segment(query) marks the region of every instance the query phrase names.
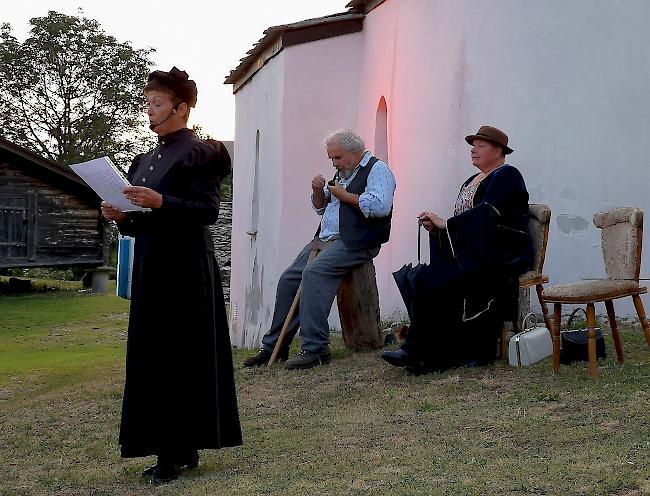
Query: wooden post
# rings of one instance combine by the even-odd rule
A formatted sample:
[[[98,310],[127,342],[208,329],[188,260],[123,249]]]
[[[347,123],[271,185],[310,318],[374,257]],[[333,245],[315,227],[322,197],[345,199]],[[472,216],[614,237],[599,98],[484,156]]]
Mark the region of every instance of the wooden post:
[[[337,295],[337,303],[342,329],[343,339],[347,348],[356,351],[366,351],[378,348],[383,345],[379,327],[380,320],[378,292],[376,282],[374,264],[371,260],[349,272],[345,277],[342,282]]]

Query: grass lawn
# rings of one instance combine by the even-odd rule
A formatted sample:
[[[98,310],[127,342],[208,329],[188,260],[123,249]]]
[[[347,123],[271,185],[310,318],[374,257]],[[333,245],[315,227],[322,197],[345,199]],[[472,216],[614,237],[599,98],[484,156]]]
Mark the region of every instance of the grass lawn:
[[[128,301],[114,297],[69,293],[0,297],[0,495],[28,495],[382,495],[587,494],[650,495],[650,355],[639,327],[627,324],[623,330],[625,365],[616,364],[611,341],[608,336],[608,359],[599,364],[599,377],[590,380],[583,365],[565,367],[554,377],[548,361],[517,371],[500,362],[488,368],[463,369],[416,378],[381,362],[377,354],[350,354],[335,335],[333,364],[306,371],[290,372],[281,369],[243,370],[240,363],[253,351],[235,350],[236,376],[245,445],[234,449],[203,452],[200,467],[171,484],[157,488],[145,484],[138,474],[154,459],[120,460],[117,442],[122,389]]]

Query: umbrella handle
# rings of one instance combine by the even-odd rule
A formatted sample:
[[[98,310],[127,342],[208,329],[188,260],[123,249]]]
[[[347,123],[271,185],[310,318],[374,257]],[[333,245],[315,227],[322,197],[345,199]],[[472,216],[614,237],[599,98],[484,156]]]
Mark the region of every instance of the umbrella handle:
[[[421,229],[422,225],[418,220],[418,225],[417,246],[417,256],[418,264],[420,264],[421,260]]]

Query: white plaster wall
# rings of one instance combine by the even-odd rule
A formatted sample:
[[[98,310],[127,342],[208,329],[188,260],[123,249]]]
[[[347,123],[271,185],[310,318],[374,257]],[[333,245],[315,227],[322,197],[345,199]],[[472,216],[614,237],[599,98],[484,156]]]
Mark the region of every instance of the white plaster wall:
[[[275,292],[274,282],[267,273],[275,274],[279,252],[281,200],[283,194],[282,171],[282,108],[284,92],[284,55],[282,51],[237,92],[236,100],[235,163],[233,169],[233,223],[231,245],[231,280],[230,284],[231,338],[233,345],[241,347],[257,346],[266,328],[262,325],[270,319],[269,301],[273,300]],[[257,237],[246,234],[251,228],[252,202],[254,183],[256,137],[257,129],[260,133],[259,174],[259,218]]]
[[[324,137],[334,131],[344,128],[356,128],[361,56],[362,33],[354,33],[290,47],[286,49],[285,96],[282,124],[283,130],[283,184],[287,193],[283,196],[282,217],[286,221],[279,224],[281,234],[279,263],[276,280],[287,265],[292,262],[299,250],[314,236],[321,218],[311,208],[309,200],[311,192],[311,179],[320,173],[329,180],[333,177],[335,169],[328,158],[323,142]],[[335,303],[329,319],[331,328],[341,328]]]
[[[416,258],[417,212],[427,208],[449,217],[459,186],[473,171],[464,137],[483,124],[492,124],[508,132],[515,152],[509,159],[525,176],[532,202],[545,202],[554,210],[545,269],[554,284],[603,276],[599,236],[591,220],[595,211],[631,204],[650,211],[650,201],[645,193],[650,178],[644,145],[650,126],[650,99],[645,95],[650,82],[650,3],[643,0],[547,0],[538,3],[513,0],[389,0],[367,15],[362,33],[286,48],[237,93],[237,112],[232,297],[241,314],[251,279],[254,252],[240,225],[250,212],[251,171],[255,126],[263,126],[264,200],[257,243],[258,271],[265,270],[255,317],[248,320],[247,339],[242,340],[242,319],[233,325],[234,342],[253,346],[270,321],[277,277],[317,227],[318,219],[308,208],[309,181],[313,175],[331,170],[319,141],[327,131],[347,126],[357,129],[373,150],[377,105],[383,95],[387,102],[389,163],[398,180],[391,238],[375,261],[383,319],[406,314],[390,273]],[[616,305],[619,315],[634,313],[633,306],[624,300]],[[643,257],[642,276],[650,274],[648,248]],[[426,236],[422,254],[426,262]]]
[[[366,16],[363,34],[363,85],[360,94],[358,126],[363,135],[374,136],[375,110],[382,94],[388,104],[389,160],[399,179],[391,241],[378,260],[379,283],[383,316],[401,311],[399,296],[387,274],[415,258],[415,215],[425,207],[450,216],[459,184],[473,172],[464,136],[475,131],[482,124],[493,124],[507,131],[516,151],[508,161],[520,168],[526,179],[532,201],[545,202],[554,210],[545,269],[554,284],[603,275],[599,236],[591,221],[594,211],[625,205],[639,206],[650,212],[650,201],[645,193],[650,178],[644,144],[650,125],[650,100],[645,96],[650,80],[650,35],[646,29],[650,16],[650,2],[601,0],[522,2],[518,0],[389,0]],[[619,314],[633,313],[632,304],[623,301],[616,305]],[[642,276],[650,273],[648,249],[642,264]]]
[[[302,247],[312,239],[321,219],[310,207],[311,179],[318,173],[330,178],[334,171],[321,140],[330,132],[345,127],[356,127],[361,34],[352,34],[285,48],[236,93],[236,163],[235,168],[231,288],[231,313],[235,304],[241,317],[232,324],[231,334],[235,345],[250,347],[258,346],[262,336],[271,326],[277,283],[282,272],[294,259]],[[251,194],[253,182],[255,131],[261,129],[260,187],[262,198],[257,239],[252,243],[245,233],[251,210]],[[338,327],[338,315],[333,311],[329,323]],[[251,274],[251,267],[255,267],[256,274]]]

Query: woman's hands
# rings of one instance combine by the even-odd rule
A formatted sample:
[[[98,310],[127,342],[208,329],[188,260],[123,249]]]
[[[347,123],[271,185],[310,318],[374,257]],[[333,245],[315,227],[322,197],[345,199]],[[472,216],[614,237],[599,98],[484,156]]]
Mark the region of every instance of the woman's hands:
[[[115,208],[107,202],[102,201],[101,205],[102,215],[109,221],[114,221],[120,223],[126,220],[126,214]]]
[[[418,221],[426,230],[430,232],[434,230],[442,230],[446,229],[447,225],[446,220],[442,218],[433,212],[429,212],[423,211],[418,214]]]
[[[134,205],[145,208],[159,208],[162,206],[163,198],[160,194],[150,188],[137,186],[131,186],[124,189],[123,192],[127,199]],[[103,200],[101,204],[102,215],[109,221],[113,221],[120,223],[126,220],[127,215]]]
[[[129,186],[122,191],[130,202],[137,206],[145,208],[152,208],[156,209],[161,207],[163,202],[163,196],[150,188],[139,186]]]

